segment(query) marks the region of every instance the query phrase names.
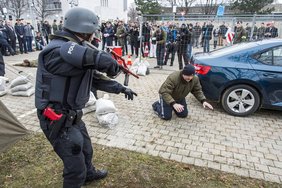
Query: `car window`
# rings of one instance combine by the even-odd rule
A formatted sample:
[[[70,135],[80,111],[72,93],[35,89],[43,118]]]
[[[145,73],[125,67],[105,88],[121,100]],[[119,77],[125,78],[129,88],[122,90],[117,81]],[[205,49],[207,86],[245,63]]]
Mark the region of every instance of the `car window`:
[[[209,53],[215,56],[224,56],[230,54],[232,54],[242,51],[249,49],[253,47],[256,47],[258,44],[254,42],[253,43],[249,43],[237,44],[232,46],[221,48],[217,50],[212,51]]]
[[[278,66],[282,66],[282,47],[276,47],[278,48],[274,48],[273,51],[273,64]]]
[[[272,61],[273,53],[272,49],[270,50],[269,50],[260,54],[256,55],[256,56],[255,58],[261,62],[265,64],[273,65],[271,64],[273,64]]]

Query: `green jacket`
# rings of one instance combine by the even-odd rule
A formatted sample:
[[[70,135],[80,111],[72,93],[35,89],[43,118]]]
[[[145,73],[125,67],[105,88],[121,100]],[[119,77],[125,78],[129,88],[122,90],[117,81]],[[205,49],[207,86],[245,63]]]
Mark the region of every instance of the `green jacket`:
[[[54,23],[52,24],[53,32],[54,34],[57,30],[58,32],[58,27],[56,23]]]
[[[120,46],[124,46],[125,42],[125,37],[126,33],[125,28],[124,26],[118,26],[117,30],[116,35],[118,39],[118,42]]]
[[[195,96],[197,100],[203,103],[206,99],[202,91],[202,88],[198,77],[196,76],[189,82],[185,81],[182,76],[182,71],[176,71],[169,75],[166,80],[162,85],[160,89],[159,88],[159,93],[163,98],[166,103],[171,105],[175,103],[180,100],[184,99],[190,92]]]

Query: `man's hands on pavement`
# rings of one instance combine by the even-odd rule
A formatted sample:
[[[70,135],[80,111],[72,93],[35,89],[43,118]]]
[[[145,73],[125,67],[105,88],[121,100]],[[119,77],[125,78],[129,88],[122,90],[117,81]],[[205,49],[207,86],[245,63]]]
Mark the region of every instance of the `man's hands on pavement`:
[[[205,109],[208,108],[211,110],[213,110],[213,106],[207,102],[205,102],[207,101],[203,102],[203,106]]]
[[[180,113],[184,110],[184,106],[180,104],[175,103],[174,105],[173,103],[173,108],[179,113]]]

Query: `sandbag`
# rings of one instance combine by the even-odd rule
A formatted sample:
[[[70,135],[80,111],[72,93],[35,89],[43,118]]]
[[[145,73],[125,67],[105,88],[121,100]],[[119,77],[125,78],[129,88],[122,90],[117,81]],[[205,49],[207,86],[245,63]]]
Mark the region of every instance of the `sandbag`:
[[[2,76],[0,76],[0,79],[4,79],[5,83],[8,83],[9,82],[9,78]]]
[[[142,63],[142,65],[141,63],[137,70],[137,74],[141,76],[145,76],[147,71],[147,66],[146,65]]]
[[[149,74],[149,68],[148,68],[150,65],[148,61],[146,60],[142,60],[141,58],[141,60],[137,58],[137,60],[136,58],[131,68],[131,71],[141,76],[144,76]]]
[[[88,101],[85,106],[86,107],[91,106],[95,104],[97,100],[93,93],[94,92],[90,92],[90,96]]]
[[[85,108],[82,109],[83,113],[83,114],[87,114],[92,112],[96,110],[96,106],[95,104],[97,100],[93,93],[91,91],[90,94],[89,101],[86,103]]]
[[[96,103],[96,114],[101,115],[111,113],[115,113],[117,110],[113,102],[110,100],[102,98],[101,98],[97,100]]]
[[[0,91],[5,91],[5,82],[4,78],[0,77]]]
[[[88,106],[82,109],[84,115],[95,111],[96,109],[96,108],[95,104]]]
[[[9,92],[6,90],[2,91],[0,91],[0,97],[1,97],[7,94]]]
[[[103,126],[103,127],[110,128],[114,128],[118,123],[118,115],[115,113],[110,113],[101,115],[96,114],[99,124]]]
[[[27,76],[18,76],[18,77],[11,81],[10,88],[12,88],[19,85],[26,84],[30,81],[29,80]]]
[[[14,96],[18,96],[29,97],[35,93],[35,89],[33,87],[31,88],[26,91],[19,91],[12,93],[10,93]]]
[[[33,85],[29,82],[25,84],[18,85],[10,89],[11,93],[17,92],[20,91],[26,91],[30,89]]]

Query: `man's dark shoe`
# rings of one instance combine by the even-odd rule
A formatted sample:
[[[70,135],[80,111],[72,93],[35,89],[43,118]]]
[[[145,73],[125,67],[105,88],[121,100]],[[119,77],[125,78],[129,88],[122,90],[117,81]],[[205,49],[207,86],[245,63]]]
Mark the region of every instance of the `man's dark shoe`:
[[[160,66],[156,66],[153,68],[160,68]]]
[[[157,106],[159,102],[160,101],[157,101],[153,103],[152,106],[153,110],[156,111],[157,111]]]
[[[96,170],[96,171],[93,176],[90,176],[86,177],[84,184],[85,184],[85,185],[90,183],[95,180],[99,180],[104,178],[108,175],[108,171],[106,170]]]

